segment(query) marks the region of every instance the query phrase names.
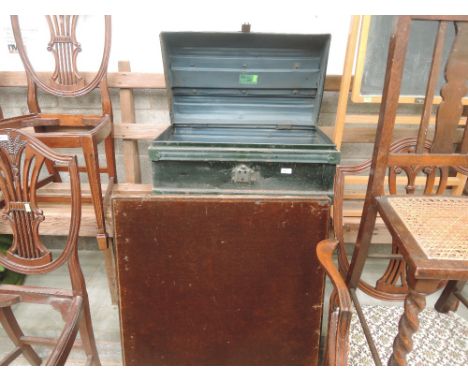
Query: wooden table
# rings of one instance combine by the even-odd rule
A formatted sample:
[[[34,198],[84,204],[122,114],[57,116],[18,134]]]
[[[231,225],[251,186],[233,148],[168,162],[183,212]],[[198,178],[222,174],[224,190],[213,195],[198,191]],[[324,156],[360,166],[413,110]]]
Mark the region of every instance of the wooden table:
[[[326,236],[329,212],[329,198],[280,197],[190,196],[155,196],[114,197],[112,201],[120,299],[120,317],[124,365],[317,365],[318,358],[324,284],[324,275],[316,260],[315,249],[317,242]]]

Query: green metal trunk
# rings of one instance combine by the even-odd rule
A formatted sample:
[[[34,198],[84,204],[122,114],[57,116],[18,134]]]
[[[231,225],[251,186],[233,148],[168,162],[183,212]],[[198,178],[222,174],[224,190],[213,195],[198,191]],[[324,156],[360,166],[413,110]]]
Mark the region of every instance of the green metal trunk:
[[[287,195],[332,195],[334,171],[341,157],[334,144],[316,125],[321,104],[330,40],[330,35],[299,35],[239,33],[162,32],[161,41],[170,108],[171,127],[153,142],[149,149],[153,172],[153,189],[155,193],[203,193],[244,194],[253,193]]]

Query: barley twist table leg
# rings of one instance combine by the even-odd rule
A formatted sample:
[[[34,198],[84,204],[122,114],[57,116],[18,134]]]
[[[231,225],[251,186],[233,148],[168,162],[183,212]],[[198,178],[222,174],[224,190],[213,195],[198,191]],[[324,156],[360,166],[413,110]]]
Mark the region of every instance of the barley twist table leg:
[[[412,290],[410,290],[405,300],[404,309],[404,313],[399,322],[399,331],[393,343],[393,353],[388,362],[389,365],[396,365],[403,366],[407,364],[406,356],[413,348],[412,336],[419,329],[419,323],[418,314],[425,308],[426,302],[425,295]]]

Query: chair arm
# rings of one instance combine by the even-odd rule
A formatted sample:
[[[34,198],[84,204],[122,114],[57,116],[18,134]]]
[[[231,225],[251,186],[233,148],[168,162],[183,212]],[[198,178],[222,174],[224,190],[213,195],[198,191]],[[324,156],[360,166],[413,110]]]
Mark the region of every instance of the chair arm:
[[[317,256],[319,261],[325,270],[335,288],[330,299],[330,307],[328,321],[328,328],[326,346],[324,360],[324,365],[341,366],[346,366],[348,363],[349,349],[349,329],[351,321],[351,298],[345,282],[341,274],[333,262],[332,257],[334,252],[339,242],[335,240],[323,240],[317,246]],[[338,298],[339,309],[335,308],[336,298]]]
[[[77,296],[72,300],[63,331],[58,339],[57,343],[50,355],[46,363],[47,366],[63,366],[66,361],[75,341],[79,327],[79,323],[82,316],[82,312],[83,300],[81,296]]]
[[[337,240],[326,239],[319,242],[317,246],[317,258],[327,274],[335,288],[338,298],[340,311],[347,312],[351,312],[352,302],[347,286],[341,274],[332,259],[334,251],[339,244]]]

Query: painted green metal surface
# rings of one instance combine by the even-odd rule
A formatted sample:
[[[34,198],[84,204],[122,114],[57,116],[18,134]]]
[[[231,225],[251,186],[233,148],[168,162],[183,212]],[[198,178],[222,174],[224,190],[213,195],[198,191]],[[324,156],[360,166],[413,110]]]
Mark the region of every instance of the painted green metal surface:
[[[335,168],[340,159],[340,154],[329,138],[316,127],[322,97],[330,39],[330,35],[287,35],[281,34],[168,32],[161,34],[161,41],[172,126],[152,143],[149,153],[153,168],[153,190],[157,193],[254,193],[288,195],[331,195]]]

